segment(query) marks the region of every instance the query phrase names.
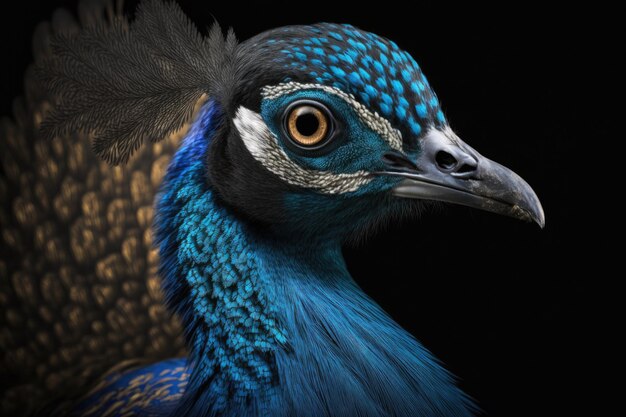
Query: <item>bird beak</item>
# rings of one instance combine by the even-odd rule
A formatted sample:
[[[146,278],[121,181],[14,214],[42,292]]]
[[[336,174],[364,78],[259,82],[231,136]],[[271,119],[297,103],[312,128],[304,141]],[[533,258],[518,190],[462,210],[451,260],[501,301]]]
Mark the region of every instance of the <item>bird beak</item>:
[[[509,216],[528,221],[535,221],[542,229],[545,224],[544,212],[538,197],[528,183],[511,170],[482,156],[459,138],[450,129],[442,130],[433,129],[422,138],[421,151],[416,161],[409,160],[407,156],[399,152],[389,152],[383,158],[387,169],[379,174],[402,177],[403,179],[393,190],[393,194],[400,197],[441,201],[463,205]]]

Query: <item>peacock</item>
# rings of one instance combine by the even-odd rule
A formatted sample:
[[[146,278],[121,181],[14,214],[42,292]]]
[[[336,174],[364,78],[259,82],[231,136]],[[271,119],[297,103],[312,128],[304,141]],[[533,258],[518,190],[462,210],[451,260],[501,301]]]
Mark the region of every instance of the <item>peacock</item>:
[[[241,42],[215,24],[202,35],[174,2],[142,0],[132,20],[124,15],[119,2],[81,1],[77,18],[62,10],[37,29],[34,40],[35,65],[26,73],[25,98],[16,100],[13,120],[3,119],[0,137],[0,223],[3,249],[0,261],[1,346],[3,351],[2,412],[8,415],[135,416],[471,416],[477,411],[472,400],[456,386],[453,376],[416,339],[392,320],[351,278],[341,253],[342,244],[387,221],[418,214],[431,200],[461,204],[545,225],[543,209],[531,187],[512,171],[482,156],[452,132],[438,99],[413,57],[392,41],[347,24],[324,23],[276,28]]]

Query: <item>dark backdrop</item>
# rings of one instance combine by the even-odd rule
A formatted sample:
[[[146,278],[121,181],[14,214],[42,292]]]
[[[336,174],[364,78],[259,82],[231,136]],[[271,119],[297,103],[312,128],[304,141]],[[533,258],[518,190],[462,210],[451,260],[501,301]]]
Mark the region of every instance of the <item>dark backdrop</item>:
[[[392,39],[415,56],[443,104],[446,115],[459,135],[483,154],[515,170],[533,186],[543,203],[548,223],[544,231],[534,225],[460,207],[442,206],[417,220],[397,225],[356,247],[345,248],[349,267],[360,285],[397,320],[439,357],[460,380],[460,384],[490,416],[560,415],[589,409],[588,370],[595,366],[586,348],[597,341],[592,314],[597,308],[597,283],[604,278],[600,266],[589,262],[591,252],[607,245],[604,239],[581,238],[599,225],[591,213],[595,199],[603,200],[595,162],[602,166],[602,175],[621,161],[609,131],[617,121],[609,116],[611,107],[601,94],[615,90],[610,75],[622,50],[608,48],[610,40],[623,36],[623,30],[610,24],[611,11],[576,7],[550,12],[529,3],[489,8],[458,8],[448,3],[416,2],[410,11],[398,1],[373,1],[372,8],[317,1],[282,1],[248,4],[232,1],[216,2],[181,0],[182,8],[203,28],[214,17],[224,26],[233,26],[240,40],[279,25],[325,21],[347,22]],[[0,16],[0,36],[2,40],[1,115],[10,113],[12,98],[21,93],[21,76],[30,59],[30,36],[37,22],[48,18],[58,5],[74,10],[75,0],[14,2],[15,11]],[[604,216],[613,215],[610,205]],[[604,146],[598,157],[593,151]]]

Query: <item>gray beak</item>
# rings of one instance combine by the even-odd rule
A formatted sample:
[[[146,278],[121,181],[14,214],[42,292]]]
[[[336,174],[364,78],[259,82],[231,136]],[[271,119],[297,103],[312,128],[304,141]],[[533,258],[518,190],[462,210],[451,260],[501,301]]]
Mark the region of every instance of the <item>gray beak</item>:
[[[404,178],[393,190],[394,194],[400,197],[440,201],[463,205],[509,216],[528,221],[535,221],[542,229],[545,224],[544,212],[538,197],[526,181],[511,170],[482,156],[458,138],[450,129],[443,130],[432,130],[422,139],[421,152],[416,161],[409,161],[405,155],[398,152],[387,153],[383,159],[388,169],[379,174],[398,176]]]

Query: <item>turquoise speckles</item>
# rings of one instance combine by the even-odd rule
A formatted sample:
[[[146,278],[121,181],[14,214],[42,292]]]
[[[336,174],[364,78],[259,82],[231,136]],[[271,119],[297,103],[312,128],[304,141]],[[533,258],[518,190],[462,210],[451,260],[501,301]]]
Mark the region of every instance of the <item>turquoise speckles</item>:
[[[359,56],[359,52],[356,51],[358,50],[352,49],[348,49],[347,51],[346,49],[346,54],[350,56],[353,60],[356,60]]]
[[[412,117],[409,120],[409,126],[412,133],[417,136],[418,135],[421,133],[422,129],[420,124]]]
[[[346,75],[345,71],[340,68],[336,66],[331,66],[330,68],[333,74],[338,77],[341,78],[345,77]]]
[[[369,37],[372,38],[377,46],[382,52],[387,53],[389,49],[385,43],[377,39],[375,39],[376,35],[370,34],[374,36]]]
[[[366,85],[365,87],[365,91],[368,95],[370,97],[376,97],[378,94],[378,90],[371,85]]]
[[[385,70],[382,63],[380,61],[375,60],[373,63],[374,67],[378,73],[383,74],[385,73]]]
[[[424,103],[420,103],[420,104],[415,105],[415,109],[417,114],[420,118],[426,118],[428,114],[428,110],[426,105]]]
[[[337,55],[340,60],[343,61],[348,64],[354,64],[354,60],[350,55],[346,53],[347,54],[339,54]]]
[[[418,65],[412,57],[392,42],[374,34],[365,32],[348,25],[321,24],[313,26],[290,28],[286,36],[278,40],[277,46],[283,53],[285,65],[289,65],[290,61],[296,60],[304,65],[304,73],[317,73],[311,81],[339,88],[361,100],[367,107],[384,115],[395,127],[411,136],[422,133],[425,125],[445,125],[445,118],[439,116],[440,107],[437,98],[430,88]]]
[[[366,81],[370,81],[371,80],[371,76],[370,73],[363,68],[359,68],[359,73],[362,79]]]
[[[394,51],[391,53],[393,61],[397,64],[399,64],[404,63],[406,58],[405,58],[403,54],[401,54],[397,51]]]
[[[201,365],[194,368],[191,380],[201,384],[207,383],[218,400],[231,397],[245,398],[251,393],[271,389],[276,370],[272,356],[275,349],[286,341],[286,336],[276,320],[272,305],[273,295],[259,271],[258,260],[251,249],[255,243],[250,241],[241,224],[226,209],[215,202],[213,195],[206,182],[206,154],[214,126],[210,125],[216,110],[212,102],[204,105],[203,115],[194,125],[172,161],[163,184],[165,191],[158,202],[157,211],[160,221],[156,234],[162,261],[161,273],[169,297],[181,297],[176,292],[186,290],[186,302],[176,306],[186,328],[194,330],[190,335],[191,357],[201,359]]]
[[[389,65],[389,61],[387,55],[383,54],[380,54],[379,56],[379,60],[380,60],[383,66],[387,66]]]
[[[363,83],[363,81],[360,76],[359,73],[355,72],[352,72],[349,76],[350,82],[356,85],[362,85]]]
[[[365,71],[369,71],[374,61],[372,57],[368,55],[361,57],[361,69]]]
[[[336,40],[342,41],[343,39],[343,38],[339,33],[335,32],[330,32],[327,34]]]
[[[406,117],[407,112],[407,108],[405,107],[396,107],[396,115],[399,119],[404,120]]]
[[[403,94],[404,92],[404,88],[401,82],[397,80],[392,80],[391,83],[393,89],[395,93],[399,96]]]

